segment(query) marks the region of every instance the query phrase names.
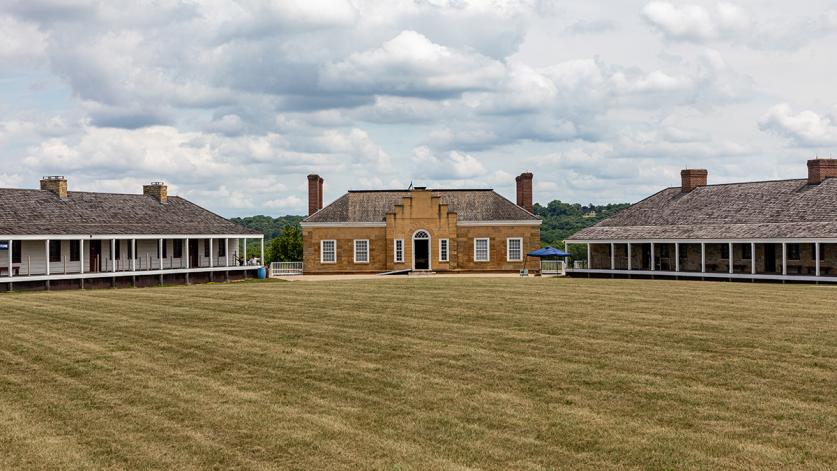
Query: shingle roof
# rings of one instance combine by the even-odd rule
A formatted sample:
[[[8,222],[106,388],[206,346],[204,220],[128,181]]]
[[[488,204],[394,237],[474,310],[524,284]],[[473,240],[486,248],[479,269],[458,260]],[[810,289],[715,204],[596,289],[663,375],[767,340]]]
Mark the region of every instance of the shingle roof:
[[[84,235],[125,234],[148,235],[164,234],[201,235],[254,235],[259,233],[234,223],[179,197],[168,197],[168,204],[162,204],[152,197],[141,195],[80,192],[69,192],[65,200],[48,191],[24,189],[0,189],[0,234],[9,235]]]
[[[394,190],[390,191],[350,191],[320,211],[309,217],[303,222],[312,223],[385,222],[387,212],[394,211],[396,205],[402,203],[403,198],[410,195],[409,191]],[[539,220],[537,217],[492,190],[432,190],[433,195],[441,197],[441,203],[448,204],[449,211],[456,212],[459,221],[477,222],[486,221],[514,221]]]
[[[688,193],[682,193],[679,187],[666,189],[593,226],[580,231],[568,239],[577,240],[699,239],[770,239],[793,238],[837,238],[837,179],[831,178],[818,185],[808,185],[806,179],[713,185],[698,188]]]

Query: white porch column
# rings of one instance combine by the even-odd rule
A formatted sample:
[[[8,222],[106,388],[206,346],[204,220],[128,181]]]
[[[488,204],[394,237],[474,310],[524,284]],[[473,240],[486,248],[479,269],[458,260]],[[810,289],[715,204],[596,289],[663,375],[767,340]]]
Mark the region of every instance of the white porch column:
[[[224,252],[225,254],[225,267],[229,267],[229,238],[225,238],[224,240],[225,248]]]
[[[208,240],[210,257],[209,258],[209,267],[212,268],[214,267],[214,258],[213,243],[213,239],[210,237]]]
[[[112,272],[116,272],[116,258],[115,245],[116,239],[112,239],[111,242],[110,246],[111,252],[111,256]]]
[[[675,270],[676,272],[680,272],[680,261],[679,263],[680,255],[680,251],[679,253],[680,248],[680,244],[677,242],[675,242]]]
[[[755,242],[751,242],[751,274],[755,275],[757,270],[756,267],[756,246]]]
[[[731,241],[728,246],[729,254],[728,260],[729,264],[729,273],[732,274],[734,273],[733,258],[733,251],[734,245]]]
[[[264,238],[262,237],[260,241],[260,263],[262,266],[266,266],[264,258],[264,251],[265,253],[264,246]]]
[[[815,246],[815,276],[820,277],[821,267],[820,254],[821,250],[820,243],[816,241]]]
[[[13,243],[14,241],[10,239],[8,242],[8,262],[9,278],[13,277],[13,247],[14,247]]]
[[[615,270],[615,243],[611,243],[610,245],[611,259],[611,270]]]
[[[591,244],[589,243],[587,243],[587,268],[588,270],[592,268],[591,259]]]
[[[787,243],[783,241],[782,246],[782,273],[783,275],[787,275]]]
[[[160,238],[158,242],[158,248],[159,260],[158,258],[159,265],[159,269],[162,270],[164,269],[163,254],[163,249],[164,239]]]
[[[136,239],[132,239],[131,252],[131,265],[132,271],[136,271]]]
[[[84,241],[83,239],[79,241],[80,245],[79,255],[80,267],[80,274],[84,274],[84,264],[85,260],[84,251]]]
[[[244,265],[247,265],[247,251],[246,253],[247,245],[247,238],[242,238],[242,253],[241,251],[242,257],[243,262],[244,260]]]
[[[628,271],[632,270],[632,247],[630,242],[628,242],[627,245],[627,265]]]
[[[181,256],[183,257],[185,256],[186,262],[186,268],[188,269],[193,268],[190,266],[191,260],[190,254],[190,249],[189,244],[190,240],[191,239],[187,238],[184,241],[184,245],[185,255],[183,251],[181,251]],[[182,262],[181,265],[182,267]]]
[[[655,271],[655,243],[651,241],[651,251],[650,249],[651,257],[651,265],[650,269],[651,271]]]
[[[49,243],[49,239],[45,240],[45,273],[47,276],[50,275],[50,256]]]
[[[705,243],[701,242],[701,273],[706,273],[706,260]]]

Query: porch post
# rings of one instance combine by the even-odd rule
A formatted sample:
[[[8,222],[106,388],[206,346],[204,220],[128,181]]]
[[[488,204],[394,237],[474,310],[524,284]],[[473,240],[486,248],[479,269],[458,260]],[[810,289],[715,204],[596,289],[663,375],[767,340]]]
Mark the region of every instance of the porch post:
[[[79,255],[80,261],[80,274],[84,274],[84,263],[85,259],[84,254],[84,240],[82,239],[79,241],[80,245],[80,257]]]
[[[592,269],[591,258],[591,245],[588,241],[587,246],[587,270]]]
[[[214,263],[214,258],[213,243],[213,239],[210,237],[208,240],[210,257],[209,258],[209,267],[213,269]]]
[[[680,246],[679,242],[675,242],[675,270],[676,272],[680,272],[680,268],[679,257],[680,253],[679,251]]]
[[[46,269],[45,273],[48,277],[50,274],[50,256],[49,243],[49,239],[45,240],[45,265]]]
[[[819,277],[820,275],[821,262],[820,259],[820,250],[821,252],[820,242],[816,242],[815,245],[815,276]]]
[[[136,239],[132,239],[132,243],[131,248],[132,248],[131,252],[132,258],[131,256],[131,261],[132,271],[136,271]]]
[[[611,270],[615,270],[615,243],[611,243],[610,245],[611,251]]]
[[[229,267],[229,238],[225,238],[224,240],[225,248],[224,252],[225,254],[225,267]]]
[[[632,271],[632,249],[631,244],[629,241],[627,244],[627,267],[628,271]]]
[[[247,247],[247,238],[245,237],[246,238],[242,238],[242,260],[244,261],[244,265],[247,265],[247,251],[246,253]]]
[[[732,274],[734,273],[733,258],[733,252],[734,244],[730,241],[728,246],[729,248],[729,256],[728,260],[729,264],[729,273]]]
[[[783,276],[787,276],[787,243],[783,241],[782,246],[782,272]]]
[[[701,273],[706,273],[706,261],[705,244],[703,241],[701,244]]]
[[[112,239],[111,242],[110,246],[111,252],[111,256],[112,272],[116,272],[116,258],[115,245],[116,239]]]
[[[186,237],[185,242],[185,250],[186,268],[189,269],[191,268],[190,263],[190,258],[191,253],[190,248],[190,243],[189,245],[190,239]],[[182,251],[181,255],[183,258],[184,254],[183,251]],[[182,260],[181,262],[181,267],[182,265]]]
[[[14,241],[10,239],[8,242],[8,262],[9,278],[13,277],[13,243]]]
[[[159,269],[162,270],[164,269],[163,254],[163,249],[164,239],[160,238],[158,242],[159,264]]]
[[[650,243],[651,247],[651,251],[650,249],[651,257],[651,265],[650,269],[651,271],[655,271],[655,244],[656,243],[652,242]]]
[[[260,241],[260,262],[262,266],[266,266],[264,258],[264,238],[262,237]]]
[[[756,246],[755,242],[751,242],[751,274],[755,275],[757,270],[756,269]]]

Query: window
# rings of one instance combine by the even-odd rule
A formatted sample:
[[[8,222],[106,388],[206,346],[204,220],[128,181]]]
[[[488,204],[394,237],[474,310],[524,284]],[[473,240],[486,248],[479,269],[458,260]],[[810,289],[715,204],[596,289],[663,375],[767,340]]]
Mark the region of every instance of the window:
[[[21,241],[12,241],[12,263],[20,264],[22,256],[22,250]]]
[[[336,240],[321,240],[321,263],[336,263]]]
[[[162,255],[160,252],[160,245],[158,241],[158,243],[157,254],[158,258],[163,258],[163,259],[167,258],[167,241],[163,239],[162,244]]]
[[[800,260],[800,244],[787,244],[787,254],[788,260],[792,260],[796,261]]]
[[[73,240],[70,243],[70,262],[76,262],[80,261],[80,245],[81,241]]]
[[[226,240],[220,241],[219,239],[218,248],[218,257],[226,257],[227,247],[227,242]]]
[[[49,240],[49,262],[53,263],[56,262],[61,262],[61,240]]]
[[[728,260],[729,258],[729,245],[727,244],[722,244],[721,247],[721,256],[720,258],[724,260]]]
[[[114,250],[115,254],[114,260],[121,260],[121,241],[119,240],[115,240]]]
[[[474,240],[474,262],[489,262],[489,238],[478,238]]]
[[[210,256],[210,243],[211,243],[210,239],[206,239],[205,241],[204,239],[204,257],[209,258]]]
[[[439,262],[449,262],[449,239],[439,239]]]
[[[404,239],[398,239],[394,241],[394,259],[395,263],[404,263]]]
[[[743,247],[742,254],[742,259],[748,260],[752,259],[752,248],[751,244],[745,244],[741,247]]]
[[[175,239],[172,241],[173,253],[173,258],[183,258],[183,247],[184,241],[181,239]],[[165,255],[165,249],[164,252]]]
[[[667,244],[662,244],[658,247],[660,247],[660,257],[663,258],[670,258],[670,246]]]
[[[507,261],[512,262],[517,262],[523,260],[523,252],[522,248],[523,240],[522,238],[508,238],[507,241]],[[608,246],[609,251],[612,246]]]
[[[369,263],[369,240],[354,240],[354,263]]]
[[[688,260],[688,248],[689,248],[688,244],[682,244],[679,249],[679,257],[681,261],[685,261]]]

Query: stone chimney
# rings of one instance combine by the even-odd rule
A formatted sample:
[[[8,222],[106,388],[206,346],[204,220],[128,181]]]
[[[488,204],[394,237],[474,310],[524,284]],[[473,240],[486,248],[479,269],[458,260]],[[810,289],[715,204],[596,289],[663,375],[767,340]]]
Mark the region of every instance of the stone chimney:
[[[68,193],[68,186],[66,178],[63,176],[45,176],[40,181],[40,189],[52,192],[62,199],[66,198]]]
[[[807,161],[808,171],[808,185],[818,185],[828,178],[837,178],[837,159],[816,159]]]
[[[168,199],[167,190],[167,186],[162,182],[152,182],[151,184],[143,186],[143,194],[146,196],[150,196],[158,201],[163,204],[167,204]]]
[[[517,177],[516,176],[517,192],[517,205],[531,213],[533,210],[533,173],[526,172]]]
[[[681,191],[684,193],[688,193],[699,187],[707,185],[708,177],[708,171],[705,169],[685,169],[681,171]]]
[[[319,175],[313,174],[308,176],[308,208],[309,216],[312,215],[323,208],[323,186],[324,180]]]

